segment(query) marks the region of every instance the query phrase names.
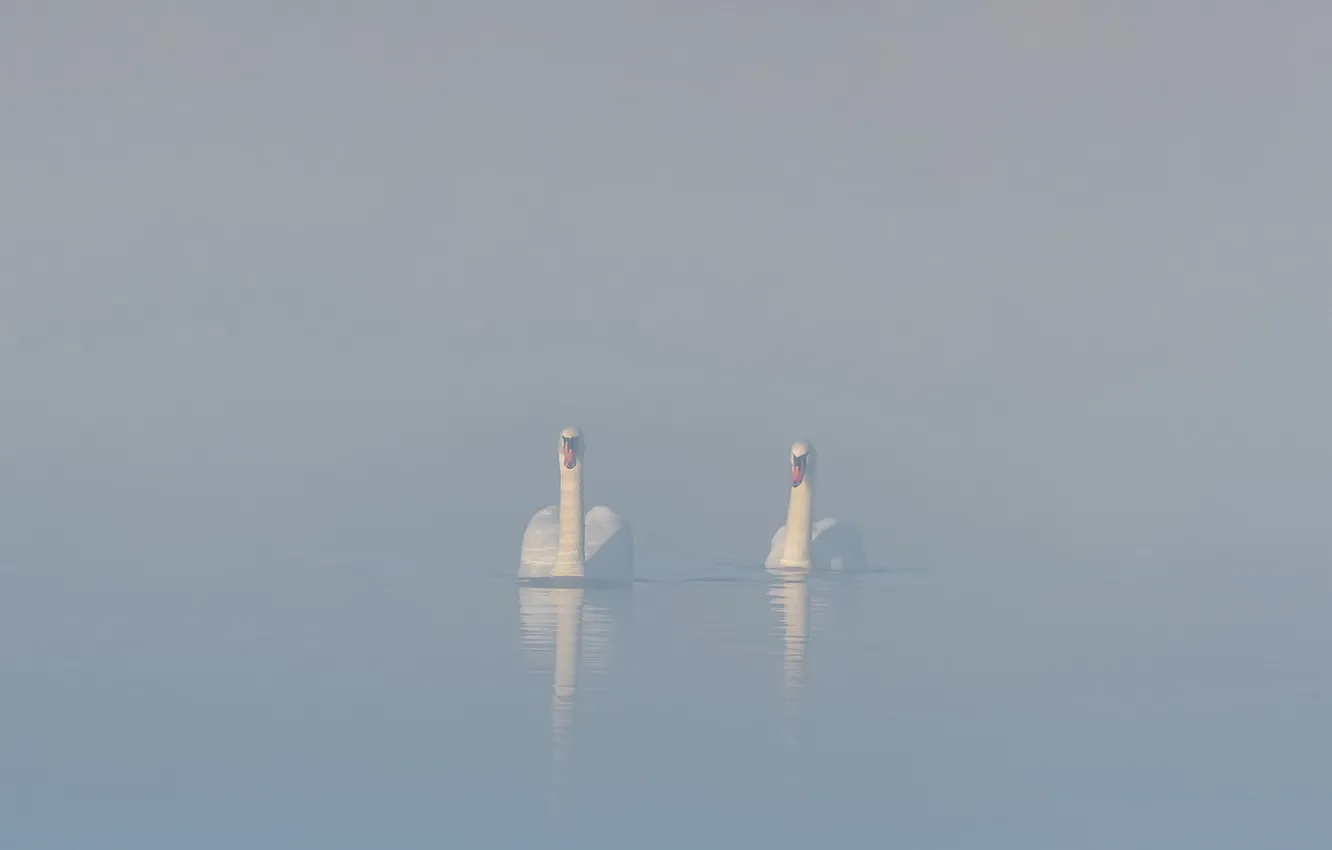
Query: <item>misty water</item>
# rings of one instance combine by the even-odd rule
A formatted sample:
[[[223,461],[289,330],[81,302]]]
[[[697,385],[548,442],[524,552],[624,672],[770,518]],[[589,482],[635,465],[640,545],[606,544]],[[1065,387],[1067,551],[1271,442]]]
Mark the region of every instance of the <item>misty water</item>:
[[[785,583],[754,564],[643,558],[632,588],[522,587],[502,565],[355,565],[82,576],[76,584],[37,572],[7,580],[0,627],[6,686],[0,741],[6,782],[0,844],[16,848],[562,847],[1291,848],[1327,847],[1326,802],[1332,792],[1332,674],[1327,667],[1329,581],[1324,575],[1273,566],[1213,575],[906,569]]]
[[[1332,443],[1332,261],[1328,232],[1332,6],[1147,3],[548,4],[7,3],[0,18],[0,163],[0,850],[342,850],[346,848],[889,848],[909,850],[1325,850],[1332,847]],[[556,501],[555,438],[566,424],[587,432],[589,507],[603,503],[633,522],[639,581],[623,592],[519,587],[519,544],[532,512]],[[876,574],[778,583],[757,564],[786,513],[786,453],[796,438],[819,444],[825,465],[816,515],[858,523]]]

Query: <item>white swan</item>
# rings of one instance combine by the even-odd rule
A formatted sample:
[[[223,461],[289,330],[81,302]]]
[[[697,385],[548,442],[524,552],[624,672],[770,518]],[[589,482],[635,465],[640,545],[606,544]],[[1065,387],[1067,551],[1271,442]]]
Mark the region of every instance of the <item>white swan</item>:
[[[607,506],[594,506],[584,515],[582,485],[584,454],[584,443],[580,430],[569,426],[562,431],[559,444],[560,504],[539,510],[530,521],[523,536],[519,575],[520,579],[584,579],[609,582],[631,581],[633,577],[633,539],[629,524]]]
[[[787,521],[775,534],[764,566],[772,572],[787,572],[793,570],[863,570],[867,566],[861,534],[853,524],[832,519],[822,519],[816,523],[812,522],[817,459],[814,448],[804,440],[793,443],[790,456],[791,486]]]

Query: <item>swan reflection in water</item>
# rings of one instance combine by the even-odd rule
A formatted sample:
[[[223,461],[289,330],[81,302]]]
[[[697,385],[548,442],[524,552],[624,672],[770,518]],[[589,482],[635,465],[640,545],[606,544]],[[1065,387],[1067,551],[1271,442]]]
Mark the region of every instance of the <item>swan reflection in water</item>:
[[[809,615],[810,611],[809,588],[805,575],[783,574],[770,586],[768,592],[772,608],[779,615],[783,629],[783,693],[788,702],[798,699],[804,685],[804,671],[805,651],[809,638]]]
[[[835,608],[845,627],[857,614],[858,580],[853,574],[817,574],[812,577],[810,568],[768,568],[771,579],[767,593],[771,610],[776,614],[782,643],[782,682],[784,717],[784,735],[788,746],[798,748],[800,744],[800,710],[806,688],[806,653],[814,633],[825,633],[830,628]]]
[[[529,670],[553,674],[551,705],[551,735],[552,753],[551,804],[558,809],[569,792],[574,751],[574,722],[577,707],[587,708],[588,686],[609,672],[617,633],[625,629],[631,611],[632,591],[628,588],[587,588],[576,586],[545,586],[521,584],[519,588],[519,617],[523,649]],[[580,691],[580,673],[584,680]]]
[[[810,638],[810,599],[807,569],[784,568],[770,571],[775,580],[768,586],[769,605],[779,617],[783,647],[782,664],[784,723],[784,736],[789,746],[799,745],[800,707],[801,697],[804,689],[806,649]]]

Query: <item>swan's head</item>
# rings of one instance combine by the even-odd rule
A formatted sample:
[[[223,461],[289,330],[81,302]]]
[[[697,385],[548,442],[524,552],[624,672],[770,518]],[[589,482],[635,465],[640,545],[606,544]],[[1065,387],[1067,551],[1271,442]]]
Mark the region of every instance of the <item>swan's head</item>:
[[[814,449],[807,441],[799,440],[791,446],[791,484],[793,488],[800,487],[807,479],[812,471],[815,457]]]
[[[562,432],[560,440],[560,462],[565,469],[574,469],[580,464],[583,457],[583,442],[581,431],[575,427],[566,427]]]

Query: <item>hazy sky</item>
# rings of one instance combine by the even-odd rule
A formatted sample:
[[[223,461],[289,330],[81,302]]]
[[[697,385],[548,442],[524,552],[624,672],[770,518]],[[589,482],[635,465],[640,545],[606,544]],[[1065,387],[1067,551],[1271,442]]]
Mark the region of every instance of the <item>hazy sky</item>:
[[[566,423],[587,433],[589,501],[609,503],[633,520],[641,549],[762,557],[783,513],[786,447],[804,435],[821,450],[819,512],[859,521],[878,564],[1203,568],[1332,558],[1327,512],[1332,492],[1332,258],[1326,230],[1332,124],[1325,42],[1332,14],[1315,4],[1042,2],[818,4],[470,3],[207,3],[59,4],[10,1],[0,13],[0,401],[3,414],[0,556],[6,565],[261,565],[270,559],[483,562],[514,570],[526,518],[556,498],[555,439]]]

